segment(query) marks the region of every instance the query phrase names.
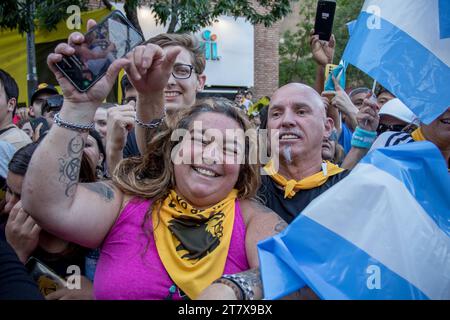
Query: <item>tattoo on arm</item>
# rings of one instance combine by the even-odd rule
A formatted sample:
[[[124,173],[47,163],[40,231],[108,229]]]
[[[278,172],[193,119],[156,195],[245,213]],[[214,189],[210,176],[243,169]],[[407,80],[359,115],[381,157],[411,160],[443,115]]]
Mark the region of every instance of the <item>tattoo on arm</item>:
[[[60,165],[59,169],[60,175],[59,181],[64,184],[65,190],[65,195],[69,197],[73,196],[75,191],[79,176],[80,169],[81,165],[81,157],[84,147],[84,141],[81,135],[79,134],[69,141],[67,151],[67,155],[58,159]]]
[[[91,183],[83,184],[83,186],[89,190],[98,194],[101,198],[107,202],[109,202],[113,200],[115,195],[114,192],[113,188],[107,184],[103,182],[97,182],[95,183]]]
[[[239,274],[248,284],[252,286],[253,290],[257,289],[262,290],[262,283],[261,276],[259,268],[255,268],[257,269],[252,269],[245,272]]]
[[[267,207],[256,201],[257,202],[255,202],[259,212],[267,214],[275,215],[277,219],[277,223],[276,224],[274,227],[273,234],[277,234],[284,230],[288,225],[285,220],[284,220],[276,213]]]

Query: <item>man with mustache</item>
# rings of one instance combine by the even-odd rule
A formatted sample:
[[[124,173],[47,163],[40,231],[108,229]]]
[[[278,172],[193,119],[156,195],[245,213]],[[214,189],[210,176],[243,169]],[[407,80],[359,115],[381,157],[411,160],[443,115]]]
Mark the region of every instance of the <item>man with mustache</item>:
[[[325,107],[320,95],[312,88],[306,85],[298,83],[290,83],[280,88],[273,94],[268,111],[267,128],[271,136],[278,133],[279,143],[279,167],[277,171],[274,163],[278,160],[276,156],[264,168],[268,175],[262,177],[263,184],[258,194],[264,201],[266,206],[278,213],[288,224],[315,198],[346,176],[348,172],[329,162],[324,162],[322,156],[322,142],[324,138],[330,136],[334,127],[332,119],[327,117]]]

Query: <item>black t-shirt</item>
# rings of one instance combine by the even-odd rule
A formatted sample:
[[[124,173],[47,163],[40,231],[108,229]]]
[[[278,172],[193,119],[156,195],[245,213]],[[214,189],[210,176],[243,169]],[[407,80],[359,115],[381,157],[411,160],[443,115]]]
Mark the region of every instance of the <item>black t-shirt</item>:
[[[279,188],[277,184],[268,176],[262,176],[262,185],[258,191],[258,195],[263,201],[266,206],[275,212],[288,223],[291,223],[311,201],[338,182],[350,173],[347,170],[332,176],[321,186],[311,189],[298,191],[292,199],[284,198],[284,190]]]

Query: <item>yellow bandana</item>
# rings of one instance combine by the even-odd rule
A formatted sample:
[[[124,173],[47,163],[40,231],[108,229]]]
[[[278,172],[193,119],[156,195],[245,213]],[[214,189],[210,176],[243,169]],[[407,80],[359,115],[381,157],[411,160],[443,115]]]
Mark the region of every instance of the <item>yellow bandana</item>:
[[[418,128],[411,133],[412,138],[416,141],[426,141],[426,139],[423,134],[421,130],[421,127]]]
[[[272,160],[263,168],[271,177],[276,183],[284,188],[285,193],[283,198],[290,198],[294,197],[299,190],[303,190],[310,189],[320,186],[326,182],[328,178],[341,172],[345,170],[338,166],[326,160],[326,169],[313,175],[298,181],[296,180],[288,180],[274,170]]]
[[[164,201],[159,216],[154,212],[152,220],[155,227],[154,234],[158,253],[168,273],[177,286],[190,298],[194,299],[208,286],[215,280],[221,277],[223,273],[228,253],[234,223],[235,203],[238,191],[233,189],[224,200],[210,208],[203,210],[197,210],[180,197],[173,189]]]

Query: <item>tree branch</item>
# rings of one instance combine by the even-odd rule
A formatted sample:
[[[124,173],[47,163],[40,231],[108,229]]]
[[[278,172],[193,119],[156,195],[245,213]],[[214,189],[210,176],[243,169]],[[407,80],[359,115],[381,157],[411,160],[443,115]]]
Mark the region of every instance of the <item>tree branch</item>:
[[[178,0],[172,0],[171,5],[171,18],[170,23],[168,28],[167,33],[173,33],[175,32],[175,28],[177,24],[178,20]]]
[[[134,2],[136,1],[133,1],[126,0],[124,6],[124,10],[126,14],[127,17],[136,29],[142,34],[142,30],[139,23],[137,12],[137,7],[138,7]],[[131,1],[132,2],[134,3],[132,5]]]

